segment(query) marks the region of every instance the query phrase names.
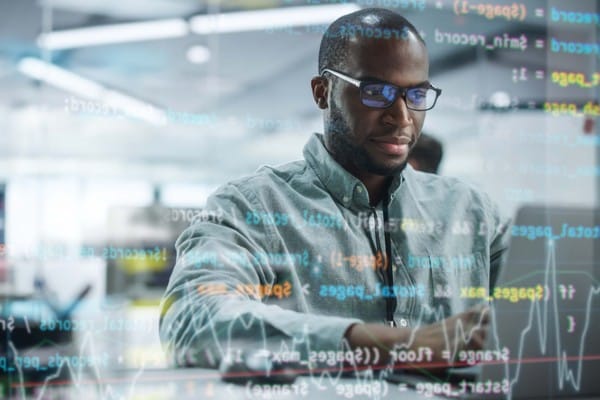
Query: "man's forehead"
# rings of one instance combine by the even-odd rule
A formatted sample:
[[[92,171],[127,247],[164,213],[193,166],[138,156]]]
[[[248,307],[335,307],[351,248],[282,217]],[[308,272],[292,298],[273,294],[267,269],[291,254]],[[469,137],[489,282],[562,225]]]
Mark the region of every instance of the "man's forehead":
[[[357,71],[380,69],[387,67],[403,69],[407,68],[412,69],[416,72],[420,71],[427,75],[428,71],[428,57],[427,50],[421,41],[411,32],[412,34],[404,38],[391,38],[387,39],[379,38],[370,38],[351,41],[348,46],[348,52],[347,63],[350,68]]]

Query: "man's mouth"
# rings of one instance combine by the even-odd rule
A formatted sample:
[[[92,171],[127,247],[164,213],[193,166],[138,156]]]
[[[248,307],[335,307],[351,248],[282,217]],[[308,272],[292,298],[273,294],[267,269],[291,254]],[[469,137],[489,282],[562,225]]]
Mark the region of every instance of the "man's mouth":
[[[412,139],[408,136],[385,136],[372,139],[371,140],[374,144],[386,154],[400,156],[407,155],[409,150]]]

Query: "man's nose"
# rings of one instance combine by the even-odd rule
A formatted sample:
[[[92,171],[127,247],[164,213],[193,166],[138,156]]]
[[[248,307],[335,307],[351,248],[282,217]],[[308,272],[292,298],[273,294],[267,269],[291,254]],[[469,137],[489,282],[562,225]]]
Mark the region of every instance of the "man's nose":
[[[404,127],[412,124],[412,116],[408,108],[405,100],[405,96],[400,95],[388,109],[386,109],[386,118],[388,123],[401,127]]]

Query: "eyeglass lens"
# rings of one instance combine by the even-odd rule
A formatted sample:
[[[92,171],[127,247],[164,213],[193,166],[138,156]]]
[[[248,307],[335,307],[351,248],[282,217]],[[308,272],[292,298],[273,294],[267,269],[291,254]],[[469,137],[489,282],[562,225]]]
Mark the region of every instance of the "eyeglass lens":
[[[385,108],[391,105],[397,97],[400,89],[392,85],[383,83],[372,83],[364,86],[361,92],[361,96],[363,104],[370,107],[381,108]],[[406,91],[405,99],[408,107],[417,110],[425,110],[433,106],[436,99],[436,91],[426,88],[411,88]]]

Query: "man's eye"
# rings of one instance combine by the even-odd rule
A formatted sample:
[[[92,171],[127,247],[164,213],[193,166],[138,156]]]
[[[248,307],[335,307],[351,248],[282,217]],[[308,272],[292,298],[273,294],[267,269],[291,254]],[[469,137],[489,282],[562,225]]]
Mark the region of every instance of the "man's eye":
[[[367,87],[365,90],[366,94],[370,96],[378,96],[382,95],[382,91],[383,87],[377,86],[370,86],[372,87]]]
[[[395,92],[394,88],[392,86],[386,85],[383,90],[382,94],[388,99],[390,99],[390,100],[394,98]]]
[[[411,89],[413,90],[409,90],[407,94],[410,99],[415,102],[421,102],[425,100],[427,96],[427,89]]]

